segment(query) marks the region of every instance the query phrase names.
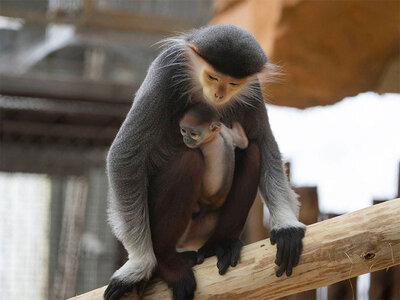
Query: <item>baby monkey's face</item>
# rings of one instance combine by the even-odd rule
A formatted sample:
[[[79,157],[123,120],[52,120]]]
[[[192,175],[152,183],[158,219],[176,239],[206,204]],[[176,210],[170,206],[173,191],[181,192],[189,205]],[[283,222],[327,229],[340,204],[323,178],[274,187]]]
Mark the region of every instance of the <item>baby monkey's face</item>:
[[[188,118],[183,118],[180,123],[180,131],[183,137],[183,141],[187,147],[192,148],[197,148],[204,144],[212,141],[218,133],[220,131],[221,125],[219,122],[214,122],[202,124],[192,124],[188,122]]]
[[[183,137],[183,141],[187,147],[192,148],[198,148],[203,142],[207,137],[207,134],[204,129],[201,128],[188,126],[184,124],[180,124],[180,131]]]

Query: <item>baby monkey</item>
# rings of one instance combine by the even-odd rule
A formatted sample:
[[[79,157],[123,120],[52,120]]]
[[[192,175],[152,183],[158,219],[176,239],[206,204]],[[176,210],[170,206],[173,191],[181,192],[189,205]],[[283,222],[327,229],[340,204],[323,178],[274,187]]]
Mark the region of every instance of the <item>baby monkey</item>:
[[[206,204],[209,209],[217,209],[223,204],[231,188],[234,173],[235,161],[235,146],[244,149],[248,147],[248,140],[243,128],[237,121],[232,124],[232,129],[222,124],[217,112],[210,106],[203,101],[194,105],[188,110],[180,121],[180,129],[185,145],[190,148],[199,148],[204,156],[205,166],[202,188],[202,196],[199,203]]]

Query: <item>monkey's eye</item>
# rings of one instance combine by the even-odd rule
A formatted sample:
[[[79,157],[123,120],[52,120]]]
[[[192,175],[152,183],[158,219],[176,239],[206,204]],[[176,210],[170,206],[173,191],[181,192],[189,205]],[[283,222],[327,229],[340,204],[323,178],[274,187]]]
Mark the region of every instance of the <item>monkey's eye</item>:
[[[209,74],[207,74],[207,75],[209,79],[214,81],[218,81],[218,78],[215,77]]]
[[[186,135],[186,130],[182,128],[181,127],[180,131],[182,135]]]
[[[232,86],[239,86],[239,84],[237,83],[230,82],[232,83],[228,83]]]
[[[199,140],[200,136],[196,133],[195,132],[191,132],[190,134],[191,138],[195,140]]]

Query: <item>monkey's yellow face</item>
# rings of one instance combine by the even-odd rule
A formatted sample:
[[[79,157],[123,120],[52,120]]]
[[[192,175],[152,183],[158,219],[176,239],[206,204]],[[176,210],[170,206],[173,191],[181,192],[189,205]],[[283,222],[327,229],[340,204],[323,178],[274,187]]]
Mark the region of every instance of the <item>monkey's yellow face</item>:
[[[233,78],[229,76],[216,72],[213,68],[206,64],[201,71],[199,80],[201,83],[203,90],[203,94],[207,101],[211,102],[215,106],[227,103],[229,101],[247,84],[248,78],[240,79]]]
[[[249,77],[238,79],[218,72],[206,61],[198,54],[195,46],[189,45],[188,57],[192,64],[194,75],[198,85],[200,83],[203,95],[207,102],[214,106],[218,106],[228,102],[247,84],[251,77]]]

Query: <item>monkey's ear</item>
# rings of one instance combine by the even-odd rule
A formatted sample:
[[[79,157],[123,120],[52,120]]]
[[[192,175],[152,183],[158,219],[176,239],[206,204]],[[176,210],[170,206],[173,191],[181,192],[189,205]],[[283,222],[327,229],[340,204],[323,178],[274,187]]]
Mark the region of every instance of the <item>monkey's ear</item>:
[[[222,123],[218,122],[215,121],[211,123],[209,127],[209,128],[211,132],[215,132],[215,133],[220,131],[221,129],[221,124]]]

